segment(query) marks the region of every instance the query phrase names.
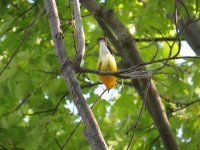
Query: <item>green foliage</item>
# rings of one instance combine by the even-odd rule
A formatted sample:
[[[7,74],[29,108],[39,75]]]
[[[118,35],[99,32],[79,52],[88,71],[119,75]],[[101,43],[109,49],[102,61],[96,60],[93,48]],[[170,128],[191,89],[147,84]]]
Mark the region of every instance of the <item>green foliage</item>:
[[[70,135],[80,118],[70,96],[63,79],[60,74],[60,69],[51,38],[47,14],[43,13],[36,22],[33,27],[28,38],[18,51],[14,58],[0,77],[0,149],[15,149],[19,148],[31,150],[42,149],[59,149],[59,144],[62,146]],[[181,149],[195,149],[199,147],[200,125],[199,121],[200,115],[199,95],[200,83],[200,61],[196,59],[188,59],[181,62],[174,60],[170,60],[169,65],[158,71],[157,74],[153,75],[153,79],[160,94],[170,121],[172,129],[180,146]],[[113,9],[116,15],[131,32],[135,28],[134,38],[147,38],[150,42],[138,42],[137,45],[139,47],[141,56],[145,62],[151,61],[157,51],[156,60],[169,57],[170,50],[173,56],[178,50],[177,42],[172,50],[166,42],[154,42],[154,38],[170,37],[175,36],[173,21],[169,18],[174,11],[174,5],[172,0],[161,1],[159,0],[128,1],[120,0],[110,0],[105,3],[106,7]],[[129,86],[130,80],[124,80],[125,86],[122,91],[120,80],[119,84],[97,103],[93,110],[102,132],[108,145],[110,150],[120,150],[125,149],[129,142],[132,134],[132,130],[128,131],[134,126],[142,105],[142,101],[133,87]],[[0,71],[4,68],[25,36],[27,29],[35,18],[40,10],[43,6],[43,1],[36,0],[31,1],[19,0],[2,0],[0,4]],[[131,148],[132,149],[164,149],[159,134],[147,109],[146,108],[142,114]],[[92,15],[86,16],[90,13],[82,7],[83,23],[86,39],[86,51],[84,59],[83,67],[95,69],[98,55],[98,47],[96,41],[97,38],[103,36],[103,33]],[[71,17],[70,10],[71,6],[64,1],[57,1],[59,14],[61,21],[61,27],[64,32],[66,49],[70,59],[73,59],[75,52],[75,46],[73,35],[73,28],[70,21]],[[105,87],[96,84],[99,80],[97,76],[93,74],[87,74],[88,79],[84,76],[80,76],[79,81],[83,92],[89,105],[92,105],[98,98],[99,94]],[[71,138],[64,148],[74,150],[78,149],[87,150],[91,148],[84,136],[84,123],[82,123]],[[189,13],[195,12],[196,5],[195,1],[189,0],[187,6]],[[162,66],[162,63],[156,63],[151,65],[145,66],[149,69],[155,69]],[[180,9],[180,17],[184,18],[187,14],[182,6],[178,6]],[[115,59],[120,60],[118,53]],[[104,6],[104,1],[99,3]],[[172,46],[172,41],[168,43]]]

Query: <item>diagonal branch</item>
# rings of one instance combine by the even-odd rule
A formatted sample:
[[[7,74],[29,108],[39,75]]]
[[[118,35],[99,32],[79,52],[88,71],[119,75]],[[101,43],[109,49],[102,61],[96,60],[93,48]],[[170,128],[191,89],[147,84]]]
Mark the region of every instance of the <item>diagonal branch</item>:
[[[146,100],[148,92],[148,89],[151,83],[151,78],[149,78],[149,82],[147,86],[146,85],[145,93],[145,97],[140,111],[138,117],[134,126],[133,127],[133,132],[129,143],[127,147],[127,150],[129,150],[130,147],[133,141],[134,136],[139,123],[139,121],[141,117],[141,116],[146,104]]]
[[[122,59],[126,64],[126,66],[135,66],[140,64],[144,64],[140,56],[133,37],[132,36],[122,23],[114,16],[114,12],[111,10],[101,6],[95,1],[93,0],[81,0],[82,5],[91,12],[95,14],[95,17],[98,22],[102,28],[103,30],[112,42],[116,49],[122,57]],[[154,120],[162,139],[166,149],[174,150],[178,150],[179,148],[174,137],[172,132],[170,126],[167,116],[165,112],[158,92],[153,82],[152,80],[150,85],[148,95],[147,93],[146,101],[147,107]],[[144,90],[147,84],[148,80],[146,79],[138,79],[136,80],[132,80],[132,84],[136,89],[138,93],[142,98],[144,101],[145,97],[145,93]],[[144,66],[143,68],[142,66],[141,70],[145,70]]]
[[[63,36],[60,27],[60,22],[57,10],[57,8],[55,0],[44,0],[46,9],[48,16],[49,21],[53,40],[57,57],[58,57],[59,63],[62,68],[61,70],[67,86],[68,86],[69,91],[76,106],[78,111],[82,118],[85,123],[87,132],[90,136],[90,140],[92,140],[92,142],[90,141],[91,147],[96,150],[106,150],[108,149],[106,144],[100,131],[100,129],[94,116],[91,110],[87,104],[84,97],[83,96],[81,89],[76,78],[74,70],[72,65],[69,61],[64,44]]]

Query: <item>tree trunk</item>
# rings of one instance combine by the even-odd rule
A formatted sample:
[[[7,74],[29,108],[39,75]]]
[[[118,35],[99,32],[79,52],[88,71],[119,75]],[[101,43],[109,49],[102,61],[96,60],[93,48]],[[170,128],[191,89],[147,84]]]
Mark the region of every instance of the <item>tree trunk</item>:
[[[104,7],[102,7],[97,3],[93,0],[81,0],[82,5],[86,8],[92,13],[95,14],[95,17],[99,23],[102,28],[104,32],[109,38],[121,56],[123,60],[123,62],[130,66],[135,66],[144,63],[139,55],[135,42],[133,38],[129,32],[124,26],[114,15],[113,11]],[[158,92],[152,81],[151,82],[146,99],[147,101],[147,107],[154,120],[164,144],[167,150],[178,150],[179,148],[171,130],[169,122],[165,112]],[[136,89],[144,101],[145,98],[145,91],[146,87],[148,84],[148,79],[139,79],[133,81],[133,85]]]
[[[94,116],[91,110],[87,104],[84,98],[81,90],[75,75],[75,73],[71,63],[69,61],[66,51],[64,47],[64,42],[61,31],[60,26],[60,22],[57,10],[57,8],[55,0],[44,0],[46,9],[48,16],[49,21],[53,40],[55,48],[56,54],[58,58],[61,68],[62,74],[65,80],[66,84],[67,85],[73,100],[78,110],[78,111],[86,125],[86,137],[94,150],[107,150],[107,146],[100,131],[100,129]]]
[[[192,21],[188,19],[184,19],[186,20],[180,20],[178,23],[178,27],[179,29],[183,35],[185,39],[190,46],[197,55],[200,55],[200,21]]]

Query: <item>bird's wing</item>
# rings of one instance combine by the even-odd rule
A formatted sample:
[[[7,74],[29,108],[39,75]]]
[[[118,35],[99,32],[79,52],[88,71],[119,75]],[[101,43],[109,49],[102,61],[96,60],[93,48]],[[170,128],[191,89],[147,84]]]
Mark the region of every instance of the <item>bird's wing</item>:
[[[107,46],[109,51],[112,56],[113,54],[113,53],[108,43],[107,42]]]

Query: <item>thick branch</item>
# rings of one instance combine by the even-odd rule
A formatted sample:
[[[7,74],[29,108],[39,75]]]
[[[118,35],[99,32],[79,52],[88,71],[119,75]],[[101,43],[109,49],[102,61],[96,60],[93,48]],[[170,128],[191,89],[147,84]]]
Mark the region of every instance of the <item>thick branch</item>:
[[[180,19],[178,22],[178,27],[181,32],[182,35],[183,33],[184,38],[193,50],[197,55],[200,55],[200,21],[198,17],[198,15],[196,15],[191,11],[187,7],[187,1],[177,0],[176,1],[177,5],[183,7],[187,15],[184,19]],[[198,1],[196,1],[196,7],[198,8]],[[196,10],[198,11],[198,9]]]
[[[200,55],[200,21],[194,22],[192,20],[186,19],[184,20],[180,20],[178,23],[179,30],[182,31],[182,35],[183,34],[185,39],[190,46],[197,55]]]
[[[124,26],[114,15],[113,11],[100,6],[93,0],[81,0],[81,2],[85,8],[87,8],[90,12],[94,13],[97,20],[102,28],[113,44],[121,55],[123,60],[128,64],[132,66],[138,65],[144,63],[139,55],[139,54],[133,38],[126,28]],[[162,104],[157,90],[153,82],[151,82],[151,83],[147,97],[147,107],[153,118],[156,124],[161,136],[165,146],[167,150],[177,150],[179,149],[174,137],[170,128],[169,122],[168,120]],[[148,80],[146,79],[140,79],[136,80],[133,80],[133,85],[136,89],[141,97],[145,100],[145,94],[144,90],[145,88],[148,84]],[[142,70],[145,68],[141,68]]]
[[[62,73],[69,90],[75,104],[78,110],[78,111],[85,123],[87,132],[89,132],[91,137],[90,140],[92,140],[92,148],[96,150],[107,150],[107,147],[99,128],[94,116],[92,112],[88,106],[84,98],[79,85],[76,78],[75,79],[75,74],[71,63],[66,63],[70,61],[67,57],[67,55],[66,51],[64,47],[64,41],[63,41],[60,27],[60,23],[58,15],[57,8],[55,0],[44,0],[46,9],[48,16],[51,30],[52,36],[54,43],[56,54],[58,58],[60,65],[62,68]]]

